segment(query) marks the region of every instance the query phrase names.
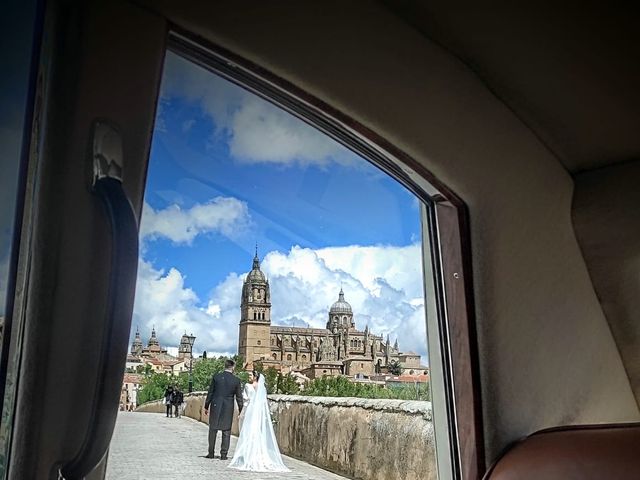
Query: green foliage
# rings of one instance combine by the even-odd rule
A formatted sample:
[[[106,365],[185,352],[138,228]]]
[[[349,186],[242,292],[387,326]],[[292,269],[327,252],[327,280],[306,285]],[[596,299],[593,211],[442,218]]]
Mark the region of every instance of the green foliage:
[[[289,373],[285,375],[278,374],[277,389],[278,393],[285,394],[295,394],[299,393],[299,387],[296,381],[294,376]]]
[[[172,385],[176,386],[183,392],[188,392],[189,372],[182,372],[176,376],[172,376],[165,373],[158,373],[152,371],[151,365],[147,364],[141,372],[144,376],[142,383],[143,385],[138,394],[138,403],[141,404],[148,401],[163,399],[164,392],[168,385]],[[229,357],[222,357],[195,360],[192,367],[193,391],[207,391],[214,375],[224,370],[224,366],[225,360]],[[247,372],[242,371],[235,374],[244,382],[248,381],[248,376]],[[242,364],[242,357],[235,356],[233,358],[236,363],[236,369],[241,368]]]
[[[249,380],[249,373],[246,371],[239,371],[241,372],[236,371],[234,374],[240,379],[243,384],[247,383]]]
[[[398,360],[392,360],[389,362],[388,369],[389,373],[397,376],[402,374],[403,370],[403,368]]]
[[[265,377],[265,386],[268,394],[282,393],[283,394],[297,394],[299,391],[299,387],[295,381],[295,378],[290,373],[283,375],[280,373],[272,366],[264,369],[262,362],[254,362],[254,370]]]
[[[430,400],[430,391],[428,383],[422,383],[399,386],[385,387],[381,385],[360,383],[351,382],[348,378],[342,376],[334,377],[324,376],[315,379],[307,384],[304,390],[300,392],[301,395],[316,396],[339,397],[376,398],[392,399],[415,400]]]
[[[265,386],[268,394],[272,394],[277,392],[277,386],[278,374],[277,370],[273,367],[269,367],[265,370],[262,362],[258,361],[253,363],[253,370],[258,373],[265,377]]]
[[[407,384],[400,386],[390,386],[385,389],[390,392],[390,398],[408,400],[414,400],[429,401],[431,400],[429,383],[415,383],[413,384]]]
[[[186,393],[189,388],[189,372],[182,372],[176,376],[172,376],[165,373],[157,373],[152,370],[151,365],[147,365],[140,372],[144,377],[142,381],[142,387],[138,393],[138,403],[142,403],[163,398],[167,386],[172,385]],[[283,375],[272,367],[265,369],[260,362],[256,362],[253,368],[264,376],[267,393],[282,393],[291,395],[299,393],[300,389],[294,376],[290,374]],[[193,392],[208,390],[211,379],[215,374],[224,370],[224,363],[227,357],[219,357],[217,358],[200,358],[194,361],[192,369],[193,381]],[[244,383],[249,382],[249,373],[243,369],[243,358],[237,355],[232,358],[236,363],[235,375]]]
[[[244,371],[245,365],[245,361],[243,356],[235,354],[237,355],[232,356],[232,359],[235,363],[235,367],[234,372]]]
[[[264,372],[260,372],[265,376],[265,384],[268,394],[277,393],[279,372],[273,367],[268,367]]]
[[[214,375],[223,371],[224,369],[224,364],[226,357],[199,359],[193,363],[192,369],[193,383],[193,391],[207,391]],[[186,374],[188,380],[188,371]]]
[[[172,383],[175,379],[164,373],[151,372],[149,375],[145,374],[145,378],[143,380],[143,387],[139,390],[137,399],[139,405],[148,401],[155,400],[163,398],[167,386]]]

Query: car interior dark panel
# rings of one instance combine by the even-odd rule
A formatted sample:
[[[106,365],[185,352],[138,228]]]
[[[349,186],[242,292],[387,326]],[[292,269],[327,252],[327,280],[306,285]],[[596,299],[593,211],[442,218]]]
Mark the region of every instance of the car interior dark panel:
[[[40,136],[32,139],[38,165],[34,190],[35,200],[26,221],[33,225],[32,254],[27,268],[29,296],[25,300],[26,317],[10,469],[12,478],[54,478],[60,468],[76,456],[87,433],[97,385],[103,382],[99,375],[99,348],[103,338],[111,251],[110,227],[98,197],[91,193],[93,170],[91,151],[92,126],[97,118],[107,118],[120,126],[123,136],[123,183],[136,211],[140,212],[145,169],[164,48],[165,23],[161,20],[125,3],[94,3],[90,4],[54,3],[48,5],[40,75],[37,94],[42,99],[36,115]]]

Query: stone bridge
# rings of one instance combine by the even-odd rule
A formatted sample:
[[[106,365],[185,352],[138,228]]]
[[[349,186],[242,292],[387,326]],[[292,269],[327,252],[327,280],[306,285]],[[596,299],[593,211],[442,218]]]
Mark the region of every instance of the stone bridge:
[[[267,473],[244,472],[226,468],[230,460],[211,459],[203,458],[207,453],[207,425],[189,418],[168,418],[164,415],[134,412],[120,412],[111,444],[107,466],[106,480],[154,480],[158,479],[187,480],[209,480],[218,478],[230,480],[345,480],[344,478],[301,461],[284,456],[283,461],[292,472],[265,474]],[[236,438],[232,436],[230,454],[235,450]],[[220,437],[218,438],[217,452],[219,448]]]
[[[291,478],[353,478],[365,480],[429,480],[437,478],[430,402],[372,399],[269,395],[269,401],[277,438],[282,453],[295,458],[287,458],[284,463],[295,465],[301,476]],[[148,436],[144,428],[137,428],[138,444],[151,443],[148,455],[153,455],[153,443],[163,442],[163,428],[154,425],[171,426],[189,422],[191,432],[188,439],[181,433],[172,431],[169,435],[176,439],[175,450],[183,449],[197,435],[201,443],[188,446],[206,454],[206,423],[208,419],[203,413],[205,392],[197,392],[185,396],[185,416],[197,421],[173,419],[157,415],[145,415],[140,412],[164,412],[165,408],[160,401],[144,404],[134,413],[124,413],[120,416],[109,463],[110,469],[120,468],[124,455],[114,453],[120,448],[122,434],[135,428],[130,425],[134,418],[149,417],[149,420],[134,420],[148,426],[153,435]],[[192,456],[192,460],[206,470],[212,461]],[[229,476],[234,470],[226,470],[225,478],[246,478],[241,476]],[[137,463],[144,464],[143,452],[139,450]],[[184,452],[173,460],[178,468],[180,458],[184,458]],[[161,478],[157,477],[131,477],[113,476],[107,478]],[[232,433],[237,436],[237,426],[234,422]],[[254,474],[251,478],[272,478]],[[179,476],[173,478],[200,478]],[[230,455],[235,443],[233,438]]]

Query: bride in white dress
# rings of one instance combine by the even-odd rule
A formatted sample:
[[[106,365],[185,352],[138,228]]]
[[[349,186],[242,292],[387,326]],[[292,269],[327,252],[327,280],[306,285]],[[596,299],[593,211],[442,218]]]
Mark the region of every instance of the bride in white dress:
[[[288,472],[289,470],[283,463],[273,428],[268,403],[264,376],[254,372],[254,381],[245,385],[243,396],[248,401],[248,405],[242,410],[241,428],[239,437],[233,457],[228,467],[243,470],[261,472]]]

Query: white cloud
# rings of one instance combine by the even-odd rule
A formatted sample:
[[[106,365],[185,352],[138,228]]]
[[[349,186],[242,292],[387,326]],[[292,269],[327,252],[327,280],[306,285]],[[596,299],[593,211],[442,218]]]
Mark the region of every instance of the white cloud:
[[[152,238],[165,237],[177,244],[191,244],[197,235],[213,232],[218,232],[230,238],[235,238],[250,225],[250,215],[246,203],[231,197],[217,197],[204,204],[197,204],[188,209],[183,209],[175,204],[164,209],[156,211],[148,203],[144,204],[140,230],[141,238]]]
[[[422,265],[421,248],[419,242],[411,245],[402,247],[386,246],[364,246],[333,247],[322,249],[317,251],[318,256],[326,263],[327,267],[334,270],[339,269],[349,272],[369,290],[377,296],[381,287],[379,279],[383,279],[392,287],[404,292],[407,299],[423,298]]]
[[[240,107],[234,111],[230,120],[230,128],[232,132],[230,140],[230,153],[240,161],[250,163],[258,162],[287,164],[291,163],[324,165],[333,161],[345,164],[352,160],[345,149],[325,135],[288,113],[257,97],[249,97],[244,99]]]
[[[177,356],[179,352],[179,348],[177,347],[167,347],[167,353],[170,355]]]
[[[185,331],[196,336],[195,351],[209,350],[218,352],[235,353],[237,345],[239,308],[235,316],[231,303],[224,303],[225,310],[216,314],[200,306],[200,301],[194,291],[185,286],[185,277],[174,267],[167,272],[155,269],[147,262],[140,259],[133,316],[133,329],[140,327],[143,343],[147,343],[151,330],[155,326],[160,343],[164,346],[176,346]],[[233,289],[234,273],[223,282],[224,288]],[[236,277],[237,288],[241,288],[242,280]],[[237,297],[235,303],[239,304]]]
[[[344,147],[301,120],[257,96],[173,54],[168,54],[166,63],[161,95],[163,99],[161,103],[171,102],[173,98],[182,98],[199,105],[202,110],[214,120],[215,129],[211,134],[223,139],[228,143],[231,155],[237,160],[244,163],[309,164],[325,165],[332,161],[344,164],[357,164],[356,157]],[[161,109],[158,124],[166,132],[166,123],[163,118],[164,109]]]
[[[404,247],[378,246],[363,247],[359,246],[335,247],[316,250],[294,247],[288,253],[272,252],[264,258],[263,269],[270,279],[272,305],[272,317],[275,323],[290,323],[292,317],[316,327],[325,327],[330,305],[337,300],[338,292],[342,283],[346,300],[352,305],[357,328],[362,329],[367,325],[377,334],[385,335],[390,334],[392,341],[398,336],[400,348],[405,351],[413,350],[423,355],[426,363],[426,326],[422,286],[421,249],[419,244]]]
[[[403,247],[379,246],[362,247],[358,246],[335,247],[316,250],[294,247],[287,253],[269,252],[262,263],[262,268],[270,280],[273,324],[325,327],[330,305],[337,300],[339,288],[342,284],[346,299],[353,307],[356,326],[362,330],[367,324],[374,333],[385,336],[389,333],[392,343],[397,336],[401,350],[412,350],[423,355],[423,362],[427,362],[424,300],[422,294],[421,252],[419,244]],[[176,345],[185,330],[197,336],[196,347],[199,351],[235,353],[237,349],[241,289],[246,273],[240,274],[232,273],[213,289],[208,299],[201,301],[191,289],[185,287],[183,275],[175,269],[164,272],[153,269],[150,264],[140,261],[134,320],[148,333],[154,324],[163,345]]]

